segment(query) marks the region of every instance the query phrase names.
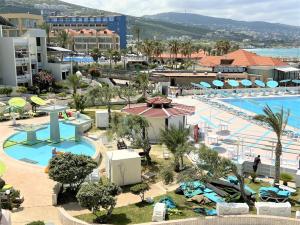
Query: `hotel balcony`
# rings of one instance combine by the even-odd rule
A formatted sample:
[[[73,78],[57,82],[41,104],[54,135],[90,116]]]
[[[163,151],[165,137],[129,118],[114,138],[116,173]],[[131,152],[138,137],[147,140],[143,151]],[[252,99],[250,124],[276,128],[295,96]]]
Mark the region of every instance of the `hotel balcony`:
[[[24,83],[31,82],[31,75],[28,73],[24,73],[26,74],[18,75],[17,76],[17,82],[20,83]]]
[[[27,57],[23,57],[25,58],[15,58],[16,64],[19,65],[26,64],[30,62],[29,58]]]

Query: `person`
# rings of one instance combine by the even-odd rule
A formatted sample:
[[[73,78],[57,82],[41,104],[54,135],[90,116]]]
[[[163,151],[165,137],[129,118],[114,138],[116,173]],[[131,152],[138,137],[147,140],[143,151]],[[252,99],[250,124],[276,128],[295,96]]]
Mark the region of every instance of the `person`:
[[[57,151],[55,147],[53,147],[52,150],[52,158],[56,156],[57,155]]]
[[[258,157],[255,157],[253,164],[253,170],[256,174],[256,172],[258,168],[258,166],[261,162],[260,155],[256,156]]]

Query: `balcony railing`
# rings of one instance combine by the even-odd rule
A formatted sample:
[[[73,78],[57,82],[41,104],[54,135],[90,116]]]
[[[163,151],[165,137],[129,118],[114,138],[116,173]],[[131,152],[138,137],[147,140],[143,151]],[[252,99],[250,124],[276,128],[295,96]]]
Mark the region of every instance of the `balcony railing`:
[[[31,75],[29,74],[25,74],[23,75],[17,75],[17,82],[20,83],[25,83],[30,81],[31,79]]]
[[[15,59],[17,64],[29,63],[29,58],[28,57],[26,58],[17,58]]]

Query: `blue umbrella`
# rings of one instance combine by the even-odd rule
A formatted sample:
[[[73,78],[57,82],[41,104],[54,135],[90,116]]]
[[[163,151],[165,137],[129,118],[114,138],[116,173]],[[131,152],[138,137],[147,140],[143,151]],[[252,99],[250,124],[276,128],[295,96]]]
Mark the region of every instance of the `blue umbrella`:
[[[191,83],[191,85],[193,85],[195,87],[200,88],[204,88],[202,86],[196,83]]]
[[[245,79],[241,81],[241,84],[246,87],[248,87],[252,85],[252,82],[249,80]]]
[[[228,80],[228,84],[232,87],[238,87],[239,86],[239,82],[235,80]]]
[[[214,80],[213,82],[213,86],[214,85],[218,87],[223,87],[224,85],[224,83],[222,81],[218,80]]]
[[[200,85],[205,88],[211,88],[211,85],[209,83],[205,82],[200,82]]]
[[[281,83],[286,83],[292,80],[289,79],[284,80],[278,81]]]
[[[278,82],[273,80],[267,82],[267,86],[270,88],[274,88],[278,86]]]
[[[292,80],[292,82],[296,84],[300,84],[300,80],[296,79],[297,80]]]
[[[265,87],[266,86],[265,83],[260,80],[255,80],[255,84],[260,87]]]

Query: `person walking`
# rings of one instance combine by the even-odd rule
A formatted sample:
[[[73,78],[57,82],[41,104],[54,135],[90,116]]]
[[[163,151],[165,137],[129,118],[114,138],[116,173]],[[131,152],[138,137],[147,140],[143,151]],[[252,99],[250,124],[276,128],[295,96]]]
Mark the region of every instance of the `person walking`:
[[[260,155],[256,156],[258,157],[255,157],[253,164],[253,170],[256,174],[256,172],[258,168],[258,166],[261,162]]]

